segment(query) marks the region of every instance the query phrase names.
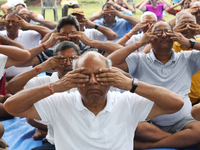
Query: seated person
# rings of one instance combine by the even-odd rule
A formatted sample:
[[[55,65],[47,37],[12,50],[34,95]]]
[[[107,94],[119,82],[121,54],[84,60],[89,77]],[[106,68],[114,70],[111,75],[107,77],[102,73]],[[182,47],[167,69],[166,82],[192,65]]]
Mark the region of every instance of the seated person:
[[[146,4],[150,1],[149,0],[145,0],[140,6],[139,9],[144,12],[146,11],[150,11],[156,14],[158,21],[163,20],[163,12],[167,7],[171,6],[170,2],[169,2],[166,0],[162,0],[163,3],[162,4],[158,4],[158,0],[150,0],[151,4],[150,5]]]
[[[62,17],[63,17],[68,15],[68,9],[70,8],[74,8],[72,9],[77,8],[79,8],[79,5],[78,0],[63,0],[61,1],[62,11]]]
[[[107,58],[98,53],[93,51],[89,51],[80,56],[79,58],[73,61],[73,70],[64,75],[61,79],[33,88],[22,90],[11,97],[5,102],[4,106],[7,111],[13,115],[21,117],[27,117],[36,119],[45,123],[53,126],[55,146],[57,150],[70,149],[117,149],[115,150],[123,149],[132,150],[134,145],[133,141],[135,129],[139,121],[141,121],[155,117],[160,115],[173,113],[181,109],[183,102],[181,97],[165,88],[144,83],[134,79],[128,78],[119,71],[111,67],[111,61]],[[122,94],[119,92],[109,92],[110,85],[111,86],[128,91]],[[67,91],[72,88],[78,88],[78,91],[69,93]],[[24,103],[24,99],[26,99],[26,103]]]
[[[26,8],[23,8],[19,10],[18,13],[23,19],[29,23],[39,23],[37,22],[36,22],[30,18],[30,14],[31,14],[38,19],[43,20],[44,20],[44,17],[40,14],[38,14],[32,11],[30,11]]]
[[[6,14],[9,9],[14,9],[14,8],[17,4],[21,4],[25,6],[27,5],[24,3],[24,0],[7,0],[7,3],[1,5],[1,8],[4,14]]]
[[[99,24],[103,26],[107,27],[111,29],[116,33],[118,37],[114,40],[112,41],[115,42],[120,39],[120,38],[124,36],[124,34],[125,34],[130,31],[132,27],[136,24],[140,22],[139,19],[138,19],[134,17],[125,15],[116,10],[113,4],[109,3],[105,3],[102,8],[101,12],[97,15],[93,16],[89,18],[92,21],[94,21],[94,23]],[[102,17],[104,18],[100,20],[96,20],[96,19],[100,18]],[[120,18],[118,20],[116,17],[116,16]]]

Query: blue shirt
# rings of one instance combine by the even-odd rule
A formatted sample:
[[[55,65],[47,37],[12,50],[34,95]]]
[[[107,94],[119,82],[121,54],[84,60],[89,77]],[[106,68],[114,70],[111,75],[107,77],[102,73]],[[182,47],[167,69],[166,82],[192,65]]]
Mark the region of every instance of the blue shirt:
[[[142,81],[147,83],[164,87],[176,93],[182,97],[184,101],[184,105],[181,110],[175,113],[166,115],[162,115],[152,119],[153,122],[158,125],[163,126],[173,125],[175,123],[179,121],[186,116],[190,114],[191,108],[191,103],[189,98],[188,95],[190,92],[191,81],[191,77],[199,70],[200,70],[200,52],[195,50],[191,51],[182,51],[178,53],[175,53],[173,49],[172,54],[172,55],[170,60],[165,64],[164,64],[158,60],[156,58],[152,50],[151,50],[149,54],[140,53],[138,54],[132,53],[126,58],[126,62],[128,66],[130,75],[133,77],[137,78]]]
[[[95,20],[94,23],[107,27],[113,30],[118,36],[115,40],[112,41],[115,42],[124,36],[124,34],[125,34],[131,30],[132,26],[132,24],[124,19],[115,19],[116,21],[113,25],[109,26],[104,23],[103,20],[104,19],[99,20]]]

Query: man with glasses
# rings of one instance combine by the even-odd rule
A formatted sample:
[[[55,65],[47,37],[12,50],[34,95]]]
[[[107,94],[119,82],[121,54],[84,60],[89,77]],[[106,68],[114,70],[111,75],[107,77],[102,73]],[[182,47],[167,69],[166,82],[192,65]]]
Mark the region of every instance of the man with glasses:
[[[139,41],[126,47],[120,49],[114,52],[108,56],[112,61],[114,66],[120,68],[129,73],[132,77],[137,78],[142,81],[155,85],[163,86],[169,89],[182,97],[184,101],[184,105],[181,110],[175,113],[168,115],[162,115],[152,119],[148,122],[140,122],[136,130],[135,143],[135,149],[162,148],[185,148],[193,146],[199,144],[200,142],[199,136],[200,132],[199,128],[200,122],[194,120],[191,116],[190,112],[192,107],[188,94],[190,92],[191,78],[194,74],[200,70],[200,51],[182,51],[176,54],[172,48],[174,40],[175,41],[179,42],[182,46],[190,48],[200,49],[200,43],[186,38],[179,32],[173,32],[170,25],[166,22],[160,21],[150,28]],[[150,53],[146,54],[142,53],[136,54],[131,52],[150,42],[152,48]]]
[[[99,14],[92,17],[90,17],[90,20],[94,20],[94,23],[107,27],[113,30],[117,35],[118,37],[113,41],[115,42],[124,36],[124,34],[125,34],[131,30],[132,26],[140,22],[139,21],[137,18],[131,16],[125,15],[116,10],[113,4],[109,3],[107,3],[103,5],[102,10]],[[95,19],[101,18],[102,17],[104,18],[100,20],[95,20]],[[120,18],[118,19],[114,18],[117,17],[116,16]]]
[[[9,92],[14,93],[16,93],[21,90],[29,88],[35,87],[51,82],[56,81],[63,77],[67,72],[72,71],[72,63],[73,59],[77,59],[78,58],[80,54],[80,50],[78,46],[72,42],[68,41],[64,41],[64,42],[59,43],[56,47],[54,51],[54,56],[50,58],[44,62],[36,66],[30,70],[18,75],[11,80],[7,83],[6,88]],[[47,132],[47,126],[36,122],[32,119],[31,118],[27,118],[27,120],[32,126],[36,126],[38,128],[33,136],[34,139],[40,139],[45,137],[47,138],[43,140],[43,145],[39,147],[32,149],[35,150],[47,149],[50,150],[55,150],[54,139],[53,129],[51,125],[48,125],[48,135],[46,137]],[[54,68],[57,70],[50,76],[34,77],[39,73],[53,69]],[[74,88],[70,90],[69,89],[68,93],[73,92],[77,90],[78,89]]]

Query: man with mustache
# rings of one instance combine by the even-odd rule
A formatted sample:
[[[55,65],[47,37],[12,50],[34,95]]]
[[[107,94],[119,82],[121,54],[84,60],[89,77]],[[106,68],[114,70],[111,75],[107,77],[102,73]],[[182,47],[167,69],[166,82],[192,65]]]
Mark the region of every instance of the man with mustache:
[[[50,58],[44,62],[36,66],[30,70],[20,74],[16,76],[7,83],[6,88],[9,92],[14,94],[21,90],[33,87],[35,87],[54,81],[56,81],[63,77],[67,72],[72,71],[72,63],[73,59],[77,59],[80,54],[80,50],[78,46],[72,42],[68,41],[64,41],[64,42],[59,43],[56,47],[54,51],[54,56]],[[52,126],[49,125],[47,129],[46,125],[36,122],[32,119],[27,117],[27,121],[33,126],[37,128],[38,128],[33,136],[33,138],[37,140],[38,139],[44,138],[46,135],[46,140],[44,141],[42,146],[37,148],[34,148],[34,150],[38,150],[42,148],[45,148],[49,150],[55,150],[53,132]],[[45,71],[52,70],[50,69],[55,68],[57,72],[55,72],[50,76],[34,77],[38,74]],[[72,89],[67,92],[69,93],[75,91],[76,91],[76,89]],[[48,129],[48,134],[47,135],[47,131]]]
[[[200,49],[200,42],[187,39],[180,33],[176,32],[172,32],[171,26],[166,22],[160,21],[150,28],[139,41],[126,47],[120,49],[114,52],[108,56],[112,61],[114,66],[120,68],[129,73],[132,77],[137,78],[145,82],[155,85],[159,85],[167,88],[174,92],[182,97],[184,101],[184,105],[181,110],[175,113],[168,115],[162,115],[152,119],[148,122],[140,122],[136,130],[135,143],[135,149],[162,148],[185,148],[193,146],[200,143],[199,134],[200,134],[199,125],[200,127],[200,122],[197,121],[192,117],[190,112],[192,107],[189,96],[191,82],[191,78],[194,74],[200,70],[200,51],[182,51],[176,54],[172,48],[173,44],[173,41],[177,41],[183,46],[189,48]],[[150,53],[146,54],[142,53],[136,54],[131,52],[150,42],[152,48]]]

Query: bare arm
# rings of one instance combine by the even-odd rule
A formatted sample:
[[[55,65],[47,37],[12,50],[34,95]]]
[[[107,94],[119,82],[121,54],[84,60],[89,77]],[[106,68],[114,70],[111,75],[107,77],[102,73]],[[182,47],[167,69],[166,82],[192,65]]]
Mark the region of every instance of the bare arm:
[[[143,0],[139,2],[134,6],[139,9],[140,5],[146,0]]]
[[[148,2],[150,0],[147,0],[143,1],[143,2],[139,7],[140,10],[144,12],[145,11],[147,10],[145,6]]]
[[[29,59],[30,57],[30,53],[27,51],[23,49],[17,48],[19,47],[12,46],[8,46],[0,45],[0,53],[5,55],[8,56],[8,57],[5,68],[7,68],[11,66],[16,64],[17,63],[25,61]]]
[[[46,85],[43,85],[33,88],[26,89],[19,92],[12,96],[4,103],[4,107],[7,112],[15,116],[32,118],[36,119],[41,120],[41,119],[36,110],[33,104],[51,95],[48,84],[44,84]],[[51,83],[51,87],[55,93],[58,92],[63,92],[75,87],[84,87],[84,85],[83,83],[87,82],[89,79],[90,78],[86,75],[79,73],[85,69],[81,68],[73,71],[69,72],[59,80]]]
[[[0,42],[4,45],[16,46],[17,47],[23,49],[25,49],[23,45],[19,44],[19,43],[12,40],[1,35],[0,36]]]
[[[125,0],[123,0],[124,5],[133,13],[135,12],[135,9],[128,4]]]
[[[22,28],[27,29],[34,30],[41,34],[41,38],[42,36],[41,40],[46,34],[52,31],[46,27],[33,24],[29,23],[27,23],[24,19],[23,20],[20,16],[16,15],[18,17],[19,21],[20,24]]]
[[[150,100],[154,102],[154,105],[147,118],[148,119],[150,119],[160,115],[165,114],[173,113],[179,110],[180,110],[184,103],[181,97],[173,92],[163,87],[159,86],[152,85],[139,81],[138,86],[135,91],[135,93]],[[133,79],[129,78],[125,76],[117,70],[113,69],[103,68],[100,74],[96,75],[97,79],[102,85],[109,86],[113,86],[120,89],[125,90],[131,90],[133,85]]]
[[[109,54],[122,47],[121,45],[111,42],[104,42],[96,40],[89,39],[84,33],[84,32],[77,31],[77,32],[70,33],[69,36],[72,37],[76,37],[80,39],[83,43],[83,44],[88,45],[92,47],[94,47],[98,49],[102,50],[108,53]]]
[[[171,3],[169,1],[165,0],[161,0],[165,5],[164,4],[164,9],[166,9],[166,8],[171,6]]]
[[[38,74],[35,68],[33,68],[29,70],[20,74],[19,74],[10,80],[6,85],[6,90],[11,93],[14,94],[23,89],[27,82]],[[61,56],[56,56],[49,58],[49,59],[42,63],[37,66],[39,72],[49,71],[51,69],[57,67],[62,67],[66,59],[62,59],[64,58]]]
[[[107,40],[115,40],[117,38],[117,34],[112,30],[109,28],[99,25],[97,29],[99,31],[104,34],[107,38]],[[84,19],[84,21],[87,27],[94,28],[95,27],[95,23],[91,21],[88,19]]]
[[[102,17],[103,13],[102,9],[99,10],[94,14],[95,15],[89,18],[88,19],[92,21],[96,20],[97,19]]]
[[[126,15],[119,12],[120,11],[114,10],[117,17],[118,16],[120,18],[122,18],[129,22],[133,25],[134,25],[140,22],[140,20],[135,17]]]
[[[48,20],[43,20],[38,18],[34,15],[33,14],[29,14],[29,17],[36,22],[38,22],[44,25],[49,28],[55,28],[57,24],[56,22]]]

